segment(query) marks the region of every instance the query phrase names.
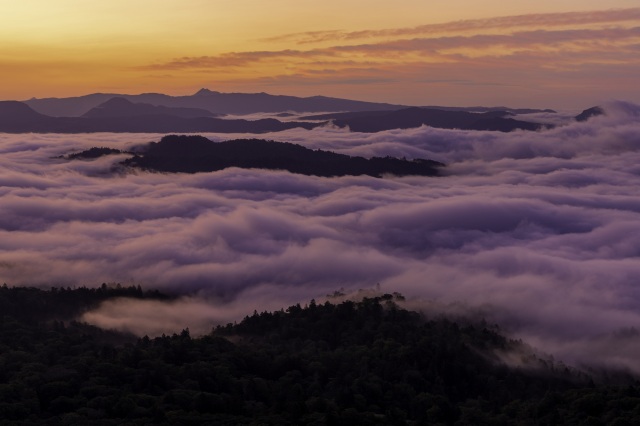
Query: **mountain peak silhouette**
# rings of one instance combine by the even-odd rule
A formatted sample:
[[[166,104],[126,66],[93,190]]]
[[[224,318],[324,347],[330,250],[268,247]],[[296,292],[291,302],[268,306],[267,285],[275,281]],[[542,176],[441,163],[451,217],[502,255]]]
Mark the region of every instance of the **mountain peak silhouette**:
[[[17,133],[39,131],[47,127],[54,118],[38,113],[29,106],[24,103],[17,101],[0,101],[0,132]]]
[[[220,93],[218,92],[212,91],[206,88],[202,88],[196,92],[193,96],[208,96]]]
[[[135,103],[123,97],[113,97],[102,104],[102,106],[113,106],[128,105],[132,105]]]
[[[0,117],[7,121],[16,120],[36,119],[41,118],[45,116],[35,111],[31,107],[24,103],[19,101],[0,101]]]

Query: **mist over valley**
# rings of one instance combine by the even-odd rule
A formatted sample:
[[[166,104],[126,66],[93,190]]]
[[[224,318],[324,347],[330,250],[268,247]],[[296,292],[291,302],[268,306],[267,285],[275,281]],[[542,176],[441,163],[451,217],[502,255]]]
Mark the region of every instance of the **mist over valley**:
[[[130,156],[125,153],[71,161],[58,157],[100,146],[128,152],[162,138],[164,134],[4,134],[0,136],[0,281],[13,286],[97,286],[104,282],[139,285],[185,295],[186,300],[166,307],[175,312],[166,318],[183,318],[184,324],[169,321],[166,332],[177,326],[202,329],[239,318],[251,310],[277,309],[290,303],[303,302],[343,289],[348,292],[380,285],[383,291],[402,293],[418,307],[422,303],[435,312],[463,312],[496,321],[512,334],[565,361],[599,363],[638,370],[638,338],[620,330],[635,330],[639,321],[636,291],[639,217],[638,182],[639,106],[618,101],[604,106],[605,113],[583,121],[567,120],[553,128],[534,132],[521,130],[508,133],[439,129],[426,126],[361,134],[334,125],[264,134],[266,139],[360,157],[428,158],[446,164],[438,177],[384,175],[382,179],[368,176],[319,177],[253,168],[232,168],[206,173],[155,173],[116,166]],[[107,306],[94,317],[97,325],[111,317],[131,318],[118,328],[134,330],[148,311],[141,305]],[[206,138],[217,142],[248,135],[203,133]]]

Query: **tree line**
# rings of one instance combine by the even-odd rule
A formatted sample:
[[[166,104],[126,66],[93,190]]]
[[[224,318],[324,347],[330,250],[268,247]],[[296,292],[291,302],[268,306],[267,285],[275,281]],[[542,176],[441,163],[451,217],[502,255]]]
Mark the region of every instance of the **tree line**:
[[[640,420],[640,384],[629,376],[624,384],[600,383],[584,373],[555,362],[528,353],[523,361],[527,368],[513,368],[502,363],[496,353],[522,350],[522,342],[506,338],[495,325],[429,317],[399,307],[400,294],[388,294],[357,301],[310,303],[272,312],[255,312],[238,322],[212,327],[211,333],[195,339],[187,329],[171,335],[138,338],[73,321],[84,310],[112,297],[170,298],[158,292],[146,292],[138,287],[105,287],[51,290],[0,287],[0,424],[49,424],[144,425],[148,424],[215,425],[438,425],[638,424]]]

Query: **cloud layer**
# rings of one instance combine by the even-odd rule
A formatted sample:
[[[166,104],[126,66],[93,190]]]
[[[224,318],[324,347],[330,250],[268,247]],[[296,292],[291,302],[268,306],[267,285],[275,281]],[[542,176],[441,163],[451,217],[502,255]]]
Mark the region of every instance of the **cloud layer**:
[[[452,304],[474,310],[506,326],[511,333],[571,362],[613,363],[639,370],[640,340],[633,328],[640,327],[640,200],[640,106],[618,102],[607,106],[608,115],[542,132],[499,133],[446,130],[427,128],[361,135],[330,127],[282,132],[266,137],[354,155],[384,155],[431,158],[449,164],[446,176],[439,178],[410,177],[377,179],[368,177],[321,178],[271,171],[233,169],[196,175],[113,172],[110,167],[122,157],[107,157],[92,161],[66,161],[54,157],[98,145],[126,149],[134,145],[159,139],[162,135],[0,135],[0,281],[12,285],[98,285],[106,281],[193,294],[168,307],[110,304],[89,319],[104,325],[126,327],[157,311],[168,321],[134,330],[140,333],[170,332],[185,326],[202,331],[217,323],[238,319],[254,310],[272,309],[322,296],[341,288],[352,290],[381,284],[383,291],[395,291],[445,308]],[[218,141],[235,135],[206,135]],[[620,352],[604,350],[619,341]],[[115,319],[131,318],[117,325]]]

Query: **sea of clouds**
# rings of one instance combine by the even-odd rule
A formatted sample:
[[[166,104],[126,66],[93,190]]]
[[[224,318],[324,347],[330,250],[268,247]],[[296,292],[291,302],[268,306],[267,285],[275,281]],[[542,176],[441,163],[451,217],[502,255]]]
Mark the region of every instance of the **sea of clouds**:
[[[195,333],[207,332],[213,325],[239,319],[249,312],[281,308],[343,289],[347,292],[380,284],[382,292],[399,292],[433,310],[468,310],[498,323],[511,334],[570,363],[591,362],[640,369],[640,263],[640,106],[616,101],[606,106],[607,114],[582,123],[568,122],[548,131],[507,133],[445,130],[426,127],[369,134],[355,133],[329,126],[310,130],[293,130],[260,136],[353,155],[429,158],[448,164],[442,177],[355,177],[323,178],[276,171],[231,169],[203,174],[162,174],[112,169],[126,155],[70,161],[56,157],[96,146],[126,149],[162,138],[153,134],[0,134],[0,284],[37,286],[92,286],[115,282],[178,292],[186,296],[170,303],[147,301],[112,301],[83,317],[90,322],[143,334],[171,333],[188,326]],[[215,141],[247,136],[204,134]]]

